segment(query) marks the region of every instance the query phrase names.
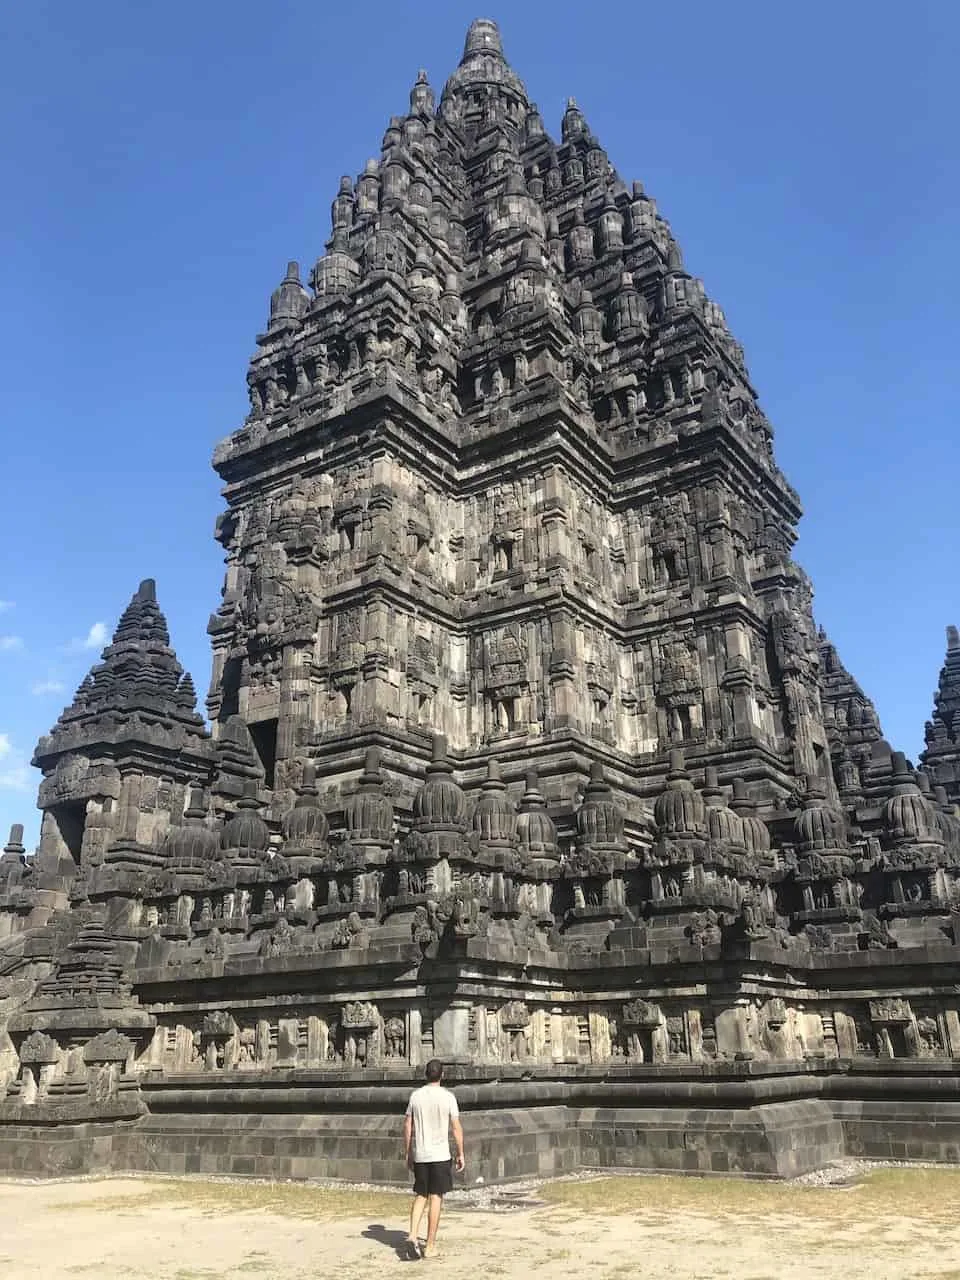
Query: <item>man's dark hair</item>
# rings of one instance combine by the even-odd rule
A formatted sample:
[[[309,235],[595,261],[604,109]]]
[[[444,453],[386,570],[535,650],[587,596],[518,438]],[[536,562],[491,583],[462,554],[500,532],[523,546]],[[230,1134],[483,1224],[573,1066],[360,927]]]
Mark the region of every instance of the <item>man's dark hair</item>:
[[[442,1062],[438,1059],[432,1059],[426,1063],[425,1072],[425,1077],[428,1082],[433,1083],[439,1082],[442,1079],[444,1070]]]

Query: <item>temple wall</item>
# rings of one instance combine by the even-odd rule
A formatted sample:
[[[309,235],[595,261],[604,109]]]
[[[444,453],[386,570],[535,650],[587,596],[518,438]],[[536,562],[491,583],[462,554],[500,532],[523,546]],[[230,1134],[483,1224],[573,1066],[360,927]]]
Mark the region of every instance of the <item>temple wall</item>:
[[[544,1094],[542,1103],[511,1096],[509,1109],[463,1110],[469,1185],[481,1178],[485,1184],[592,1169],[774,1177],[794,1177],[845,1157],[957,1163],[960,1138],[960,1106],[934,1089],[899,1105],[838,1101],[800,1095],[792,1100],[713,1108],[705,1100],[697,1105],[573,1105],[551,1102],[549,1088],[528,1086],[528,1092]],[[20,1124],[0,1128],[0,1170],[9,1175],[51,1177],[122,1172],[291,1179],[336,1178],[407,1186],[409,1177],[399,1153],[403,1100],[379,1112],[297,1110],[295,1095],[281,1110],[200,1112],[168,1110],[126,1122],[86,1122],[39,1129]]]

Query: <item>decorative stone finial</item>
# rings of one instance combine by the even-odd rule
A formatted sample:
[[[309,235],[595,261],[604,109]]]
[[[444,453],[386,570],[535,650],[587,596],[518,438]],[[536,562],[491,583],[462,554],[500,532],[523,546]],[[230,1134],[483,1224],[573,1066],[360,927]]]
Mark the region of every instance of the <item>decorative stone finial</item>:
[[[898,844],[923,843],[941,843],[942,839],[933,804],[924,794],[917,778],[903,752],[895,751],[891,754],[892,779],[891,794],[884,807],[884,822],[893,841]]]
[[[387,845],[392,837],[394,814],[392,802],[383,790],[384,779],[381,770],[381,752],[378,746],[370,746],[365,750],[364,763],[357,791],[346,799],[344,806],[345,823],[351,840]]]
[[[421,825],[437,824],[455,826],[463,822],[466,812],[466,800],[462,789],[452,776],[454,768],[447,758],[447,740],[443,734],[435,734],[432,743],[432,758],[426,768],[426,777],[423,785],[414,799],[414,814],[416,822]]]
[[[206,815],[206,805],[203,787],[195,785],[190,787],[188,791],[187,802],[184,812],[185,818],[198,818],[203,819]]]
[[[222,850],[238,854],[241,859],[256,859],[268,853],[270,835],[269,830],[259,814],[259,802],[257,798],[257,783],[249,779],[243,786],[243,794],[237,802],[237,811],[222,829],[219,843]]]
[[[410,93],[410,107],[411,113],[427,116],[433,115],[435,108],[435,94],[429,83],[426,71],[422,69],[418,71],[416,81]]]
[[[639,337],[647,328],[648,312],[646,300],[636,287],[632,273],[624,270],[621,274],[620,287],[611,304],[611,324],[614,335],[623,340]]]
[[[503,49],[500,31],[495,21],[484,18],[475,20],[469,27],[465,42],[463,59],[478,53],[488,53],[503,58]]]
[[[171,826],[166,834],[163,846],[166,870],[175,874],[195,874],[204,872],[216,856],[218,847],[217,833],[207,824],[207,809],[204,788],[195,785],[189,788],[182,826]]]
[[[302,776],[295,805],[285,816],[283,823],[284,849],[288,855],[291,849],[318,849],[325,841],[328,834],[327,818],[319,806],[316,782],[316,765],[311,759],[303,763]]]
[[[568,142],[587,133],[587,123],[584,115],[573,97],[567,99],[566,108],[562,122],[562,138],[564,142]]]
[[[591,764],[589,782],[585,790],[582,804],[576,814],[577,845],[581,850],[598,845],[620,845],[623,839],[624,815],[613,794],[611,787],[606,781],[602,762],[594,760]]]
[[[733,796],[730,807],[740,818],[743,830],[744,843],[748,853],[755,854],[768,853],[771,847],[770,833],[765,823],[756,816],[756,804],[749,795],[744,778],[736,777],[732,781]]]
[[[709,765],[704,769],[704,784],[702,789],[702,793],[708,804],[715,800],[722,800],[723,794],[719,786],[718,779],[718,773],[715,766]]]
[[[891,755],[891,767],[894,785],[902,785],[907,784],[912,788],[914,784],[914,779],[909,769],[905,753],[895,750]]]
[[[12,848],[20,852],[23,848],[23,836],[24,828],[23,824],[12,824],[10,829],[8,841],[4,851],[10,851]]]
[[[740,777],[735,777],[732,784],[733,788],[733,799],[735,804],[743,807],[744,811],[753,811],[755,807],[754,802],[750,799],[744,779]]]
[[[281,283],[271,296],[270,313],[270,326],[275,327],[286,324],[298,323],[303,316],[309,303],[309,297],[300,282],[299,264],[292,259],[287,265],[286,273]]]
[[[540,791],[538,774],[532,770],[527,772],[525,779],[525,791],[519,806],[519,813],[517,821],[517,831],[521,845],[533,856],[553,859],[557,856],[555,824],[547,811],[544,798]]]
[[[683,835],[706,834],[706,812],[703,799],[694,786],[686,769],[682,748],[671,748],[669,755],[669,764],[664,791],[658,796],[654,804],[654,818],[659,835]]]
[[[488,844],[510,844],[517,834],[517,813],[506,793],[506,787],[502,780],[499,764],[495,759],[490,759],[487,768],[487,777],[482,785],[481,793],[473,815],[473,827],[482,842]]]
[[[846,846],[846,829],[843,815],[827,803],[826,790],[822,780],[815,775],[809,774],[805,776],[805,790],[802,803],[802,808],[795,821],[795,834],[802,853],[840,850]]]
[[[530,142],[546,135],[543,119],[536,104],[531,103],[524,122],[524,131],[526,140]]]
[[[23,842],[24,825],[20,824],[13,824],[10,829],[8,841],[3,850],[3,854],[6,859],[19,861],[24,857],[26,852]]]

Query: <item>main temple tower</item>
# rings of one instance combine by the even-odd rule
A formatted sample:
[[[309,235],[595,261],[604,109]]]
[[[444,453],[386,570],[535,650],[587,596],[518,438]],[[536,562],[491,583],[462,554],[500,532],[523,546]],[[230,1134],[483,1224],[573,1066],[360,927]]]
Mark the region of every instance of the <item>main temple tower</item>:
[[[379,153],[354,181],[344,176],[333,204],[331,238],[303,284],[294,262],[277,289],[249,371],[250,415],[215,453],[228,505],[217,530],[229,558],[222,605],[211,621],[215,668],[208,706],[216,726],[240,714],[283,804],[298,779],[297,760],[310,753],[332,787],[374,742],[410,787],[429,752],[430,734],[442,733],[467,779],[479,778],[494,751],[514,784],[533,763],[551,800],[569,799],[600,761],[628,804],[659,789],[670,749],[683,748],[689,765],[715,765],[722,782],[740,775],[764,803],[784,802],[810,774],[833,794],[807,579],[789,556],[800,505],[773,459],[770,429],[720,309],[686,270],[669,226],[640,184],[624,184],[572,98],[556,142],[505,57],[496,25],[483,19],[470,27],[462,59],[438,101],[421,71],[406,116],[391,118]]]

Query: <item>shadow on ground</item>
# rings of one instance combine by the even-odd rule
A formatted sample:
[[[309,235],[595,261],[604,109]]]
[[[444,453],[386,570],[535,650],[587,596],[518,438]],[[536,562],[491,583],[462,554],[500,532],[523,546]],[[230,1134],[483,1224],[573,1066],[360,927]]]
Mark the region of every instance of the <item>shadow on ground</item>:
[[[390,1229],[379,1223],[370,1225],[360,1233],[363,1238],[374,1241],[392,1249],[401,1261],[415,1261],[419,1259],[414,1256],[408,1244],[407,1232]]]

